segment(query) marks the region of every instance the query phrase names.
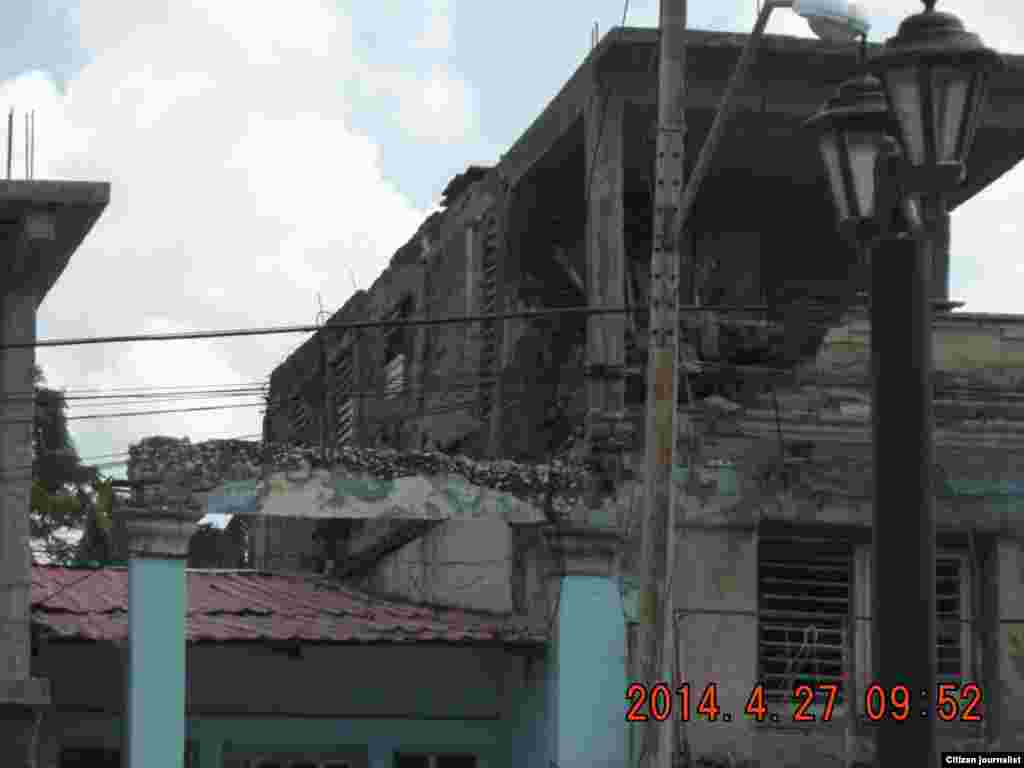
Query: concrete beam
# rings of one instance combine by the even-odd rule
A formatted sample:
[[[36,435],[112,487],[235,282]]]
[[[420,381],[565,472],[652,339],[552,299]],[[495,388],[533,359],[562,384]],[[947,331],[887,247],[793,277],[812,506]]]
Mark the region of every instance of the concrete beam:
[[[625,290],[626,260],[624,206],[624,102],[620,94],[603,88],[595,90],[585,117],[586,145],[586,171],[583,190],[587,201],[586,277],[588,304],[592,306],[621,306],[626,303]],[[625,337],[626,319],[623,315],[589,317],[587,321],[587,360],[590,365],[622,366],[625,362]],[[618,412],[624,408],[624,382],[620,380],[591,380],[588,384],[588,403],[591,410]]]

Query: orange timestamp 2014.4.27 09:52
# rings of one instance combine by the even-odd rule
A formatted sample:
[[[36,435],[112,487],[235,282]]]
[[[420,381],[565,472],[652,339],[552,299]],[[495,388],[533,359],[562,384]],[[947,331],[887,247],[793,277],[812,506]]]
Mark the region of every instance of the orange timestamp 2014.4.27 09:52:
[[[861,719],[871,722],[879,722],[884,720],[905,721],[913,717],[935,717],[944,722],[981,722],[983,718],[983,695],[981,687],[975,683],[969,682],[964,684],[940,683],[934,696],[921,691],[916,703],[910,689],[903,685],[885,687],[875,682],[866,687],[863,697]],[[625,720],[631,722],[702,719],[708,722],[733,722],[734,714],[720,707],[717,683],[708,683],[697,697],[689,683],[682,683],[673,690],[666,682],[649,686],[635,682],[628,686],[625,697],[628,703]],[[841,691],[840,684],[799,684],[794,687],[791,709],[785,716],[787,722],[798,723],[831,722]],[[742,716],[757,722],[781,723],[780,713],[769,711],[768,698],[764,684],[756,684],[751,690],[743,706]],[[816,701],[821,702],[820,707],[812,708]]]

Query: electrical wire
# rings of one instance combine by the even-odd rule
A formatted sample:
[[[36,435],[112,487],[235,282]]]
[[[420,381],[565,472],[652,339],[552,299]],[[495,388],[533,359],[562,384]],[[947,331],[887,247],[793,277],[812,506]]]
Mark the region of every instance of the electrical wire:
[[[265,402],[241,405],[209,406],[200,408],[174,409],[117,414],[92,414],[88,416],[66,417],[69,419],[113,418],[217,410],[228,408],[265,406]],[[420,413],[425,416],[439,415],[462,411],[470,410],[476,407],[477,401],[473,399],[450,403],[426,409]],[[446,387],[442,390],[432,390],[431,393],[442,394],[461,390],[474,390],[479,387],[475,384],[469,384],[462,387]],[[0,470],[0,478],[10,474],[30,471],[33,466],[20,466]],[[372,392],[352,393],[362,397],[369,397],[381,399],[390,399],[388,393]],[[389,418],[385,416],[375,418],[371,417],[367,421],[368,426],[390,422]],[[513,395],[521,393],[524,400],[533,392],[530,388],[511,391],[507,394]],[[23,420],[0,421],[0,425],[9,424],[20,424],[24,425],[35,422],[27,419]],[[405,396],[414,388],[409,388],[395,395],[395,399]],[[509,405],[517,402],[513,397],[506,400]]]
[[[184,390],[205,389],[216,390],[223,389],[256,388],[269,386],[269,378],[259,381],[212,384],[143,385],[133,385],[106,387],[91,387],[87,388],[69,387],[49,387],[44,384],[39,385],[43,388],[63,393],[102,393],[131,392],[151,390]]]
[[[560,315],[592,316],[603,315],[623,315],[650,310],[647,306],[598,307],[581,305],[573,307],[559,307],[490,314],[476,314],[429,318],[415,318],[329,323],[322,325],[307,325],[151,334],[143,334],[39,340],[28,342],[0,343],[0,349],[21,349],[155,341],[196,340],[283,334],[356,331],[365,329],[437,326],[465,323],[512,320],[525,320]],[[743,313],[761,313],[779,311],[783,307],[764,305],[709,305],[680,305],[676,310],[686,315],[713,312],[720,314]],[[833,313],[837,310],[834,304],[819,302],[800,304],[801,310]]]
[[[166,409],[147,411],[91,414],[79,416],[65,416],[66,421],[146,416],[208,411],[254,407],[266,407],[265,401],[256,403],[234,404],[175,409]],[[11,420],[0,420],[0,426],[35,424],[35,419],[13,419]]]

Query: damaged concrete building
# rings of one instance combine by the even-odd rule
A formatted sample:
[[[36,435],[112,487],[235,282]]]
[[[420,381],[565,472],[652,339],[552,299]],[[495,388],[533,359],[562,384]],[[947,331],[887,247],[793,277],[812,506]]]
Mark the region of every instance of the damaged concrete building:
[[[758,680],[776,701],[790,701],[794,682],[845,682],[841,706],[856,715],[870,679],[871,402],[865,268],[835,232],[833,206],[814,143],[799,127],[858,66],[853,48],[771,35],[764,41],[751,86],[697,200],[680,288],[682,304],[746,309],[684,313],[682,336],[698,363],[686,369],[679,407],[688,428],[680,439],[677,592],[680,668],[695,690],[717,683],[719,697],[741,708]],[[328,323],[441,318],[557,307],[646,306],[649,277],[657,78],[655,30],[615,29],[602,40],[529,129],[492,168],[472,167],[447,185],[443,210],[428,219],[369,290],[357,292]],[[272,372],[264,440],[435,452],[539,464],[594,450],[594,425],[607,418],[626,423],[618,477],[605,484],[592,472],[589,503],[637,522],[642,463],[646,314],[561,316],[320,331]],[[943,743],[1017,742],[1024,696],[1024,410],[1024,318],[949,311],[947,240],[936,244],[935,319],[936,444],[942,482],[938,503],[939,674],[945,680],[982,686],[984,718],[940,727]],[[497,521],[403,522],[253,518],[252,555],[256,568],[330,568],[376,591],[473,608],[540,615],[549,609],[541,583],[546,551],[538,531]],[[869,748],[871,726],[852,716],[803,726],[787,716],[778,724],[691,722],[685,734],[693,753],[757,754],[764,765],[814,764],[825,755],[856,755]],[[1008,70],[997,78],[969,165],[970,178],[950,204],[953,210],[1017,164],[1024,152],[1024,58],[1010,56]],[[687,162],[692,165],[744,42],[743,35],[689,31],[687,44]],[[620,567],[627,615],[632,611],[636,535],[630,535]]]

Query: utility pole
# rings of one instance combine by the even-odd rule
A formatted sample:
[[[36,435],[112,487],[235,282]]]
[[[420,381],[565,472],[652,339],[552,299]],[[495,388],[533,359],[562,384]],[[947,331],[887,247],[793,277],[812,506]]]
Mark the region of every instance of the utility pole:
[[[674,616],[671,583],[675,549],[673,468],[675,460],[678,379],[679,287],[679,261],[676,230],[683,185],[685,124],[682,96],[685,76],[685,54],[686,0],[661,0],[660,15],[658,110],[653,240],[650,286],[650,306],[645,434],[645,500],[640,563],[643,571],[640,618],[640,648],[644,683],[650,685],[663,681],[672,685],[673,620]],[[644,726],[640,764],[644,768],[669,768],[673,760],[675,728],[652,719]]]

